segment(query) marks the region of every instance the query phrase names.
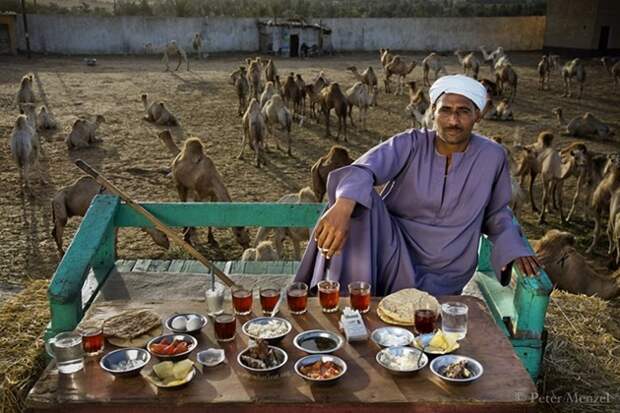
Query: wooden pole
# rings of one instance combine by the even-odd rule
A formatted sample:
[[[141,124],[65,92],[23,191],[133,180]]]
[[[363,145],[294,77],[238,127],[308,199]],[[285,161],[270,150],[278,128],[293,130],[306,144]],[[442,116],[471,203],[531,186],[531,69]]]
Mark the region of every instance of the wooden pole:
[[[113,194],[118,196],[137,212],[143,216],[159,230],[166,234],[172,240],[209,269],[224,283],[228,286],[234,286],[235,282],[230,279],[226,274],[213,264],[190,244],[188,243],[172,229],[164,224],[157,218],[139,204],[135,202],[127,195],[110,182],[83,160],[79,159],[75,163],[79,168],[92,177],[101,185]]]

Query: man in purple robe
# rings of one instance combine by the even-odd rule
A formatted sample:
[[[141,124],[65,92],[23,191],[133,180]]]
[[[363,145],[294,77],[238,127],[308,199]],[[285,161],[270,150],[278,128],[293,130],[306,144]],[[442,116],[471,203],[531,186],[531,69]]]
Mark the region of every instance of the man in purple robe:
[[[504,286],[509,282],[513,262],[517,264],[524,274],[532,276],[538,272],[539,264],[534,254],[522,238],[520,227],[513,222],[513,215],[508,205],[511,198],[511,179],[506,153],[498,143],[471,132],[486,103],[486,90],[479,82],[466,76],[456,75],[440,77],[431,87],[430,94],[435,128],[406,131],[373,148],[351,165],[330,172],[327,185],[328,208],[317,223],[295,279],[306,282],[311,288],[327,276],[340,282],[341,291],[345,291],[349,282],[359,280],[370,282],[374,295],[386,295],[404,288],[414,287],[434,295],[459,294],[474,274],[477,264],[480,233],[486,234],[493,244],[491,261],[496,274]],[[373,187],[385,185],[380,196]]]

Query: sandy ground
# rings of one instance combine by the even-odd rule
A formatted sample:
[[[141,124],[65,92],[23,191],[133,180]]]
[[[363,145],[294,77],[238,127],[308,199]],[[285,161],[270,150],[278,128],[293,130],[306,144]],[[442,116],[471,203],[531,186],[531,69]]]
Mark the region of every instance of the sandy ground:
[[[201,137],[235,201],[273,201],[310,183],[309,167],[336,142],[324,137],[324,125],[312,121],[293,128],[293,156],[274,150],[268,154],[269,164],[261,170],[254,167],[250,155],[244,160],[237,159],[242,131],[234,90],[228,82],[228,75],[246,56],[231,55],[210,58],[206,61],[192,61],[192,70],[165,74],[158,58],[98,56],[96,67],[85,66],[81,57],[0,58],[0,133],[7,143],[17,112],[13,100],[21,76],[31,71],[35,77],[35,91],[39,104],[45,103],[61,124],[59,130],[44,134],[42,172],[48,183],[34,182],[35,198],[23,197],[16,168],[6,143],[0,149],[0,227],[3,231],[0,259],[0,290],[12,292],[30,278],[49,278],[60,261],[50,234],[52,227],[50,201],[55,191],[75,180],[81,173],[73,163],[76,158],[85,159],[138,201],[176,201],[177,194],[170,178],[157,171],[168,166],[172,158],[156,136],[161,128],[142,120],[143,110],[139,97],[142,92],[164,101],[180,120],[180,126],[171,130],[178,144],[190,136]],[[501,136],[510,143],[518,127],[524,142],[532,142],[539,131],[550,129],[555,132],[558,148],[576,139],[559,137],[560,127],[549,111],[553,106],[563,106],[567,118],[589,111],[620,129],[620,102],[612,82],[598,61],[588,61],[588,79],[583,100],[561,98],[559,73],[553,74],[551,91],[538,92],[536,68],[539,53],[512,53],[512,58],[519,76],[519,89],[515,106],[516,122],[483,121],[477,129],[488,136]],[[358,156],[380,141],[409,127],[409,120],[404,112],[408,97],[380,94],[379,107],[369,110],[368,131],[350,130],[348,146],[354,156]],[[276,64],[282,77],[290,71],[300,72],[307,81],[323,69],[329,78],[347,87],[354,83],[354,78],[343,69],[350,65],[380,67],[377,54],[356,54],[309,60],[277,59]],[[102,113],[107,121],[97,132],[104,142],[89,149],[68,152],[63,140],[76,116],[93,117]],[[119,236],[119,257],[124,258],[172,258],[182,256],[177,247],[165,252],[135,230],[122,230]],[[557,215],[549,215],[549,225],[539,226],[527,205],[522,221],[526,234],[531,238],[537,238],[547,229],[555,227],[573,231],[578,237],[580,250],[585,249],[592,224],[579,216],[573,224],[560,225]],[[228,230],[215,230],[219,248],[201,242],[201,249],[210,258],[237,259],[242,251]],[[607,272],[606,239],[592,258],[601,271]],[[588,141],[589,148],[606,153],[619,146],[618,141]],[[72,219],[65,233],[65,247],[69,242],[80,220]],[[447,56],[448,72],[455,73],[459,68],[455,56]],[[575,186],[572,178],[565,191],[565,205],[569,204]],[[421,80],[421,68],[416,68],[409,79]],[[489,76],[489,67],[482,67],[481,76]],[[424,56],[406,54],[420,61]],[[206,241],[206,231],[202,231],[201,240]]]

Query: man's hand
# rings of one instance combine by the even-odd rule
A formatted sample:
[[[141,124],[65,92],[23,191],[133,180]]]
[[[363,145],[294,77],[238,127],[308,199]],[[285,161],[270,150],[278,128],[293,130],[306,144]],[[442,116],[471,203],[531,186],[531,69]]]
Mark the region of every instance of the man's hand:
[[[333,206],[329,208],[326,212],[320,219],[315,232],[315,240],[320,251],[329,259],[335,254],[339,253],[346,240],[348,233],[351,214],[355,206],[356,202],[350,199],[344,198],[338,198]]]
[[[542,266],[538,260],[537,256],[523,256],[525,257],[520,257],[514,260],[514,261],[518,266],[521,273],[527,276],[533,276],[537,275],[538,271]],[[505,266],[504,268],[501,270],[505,270]]]

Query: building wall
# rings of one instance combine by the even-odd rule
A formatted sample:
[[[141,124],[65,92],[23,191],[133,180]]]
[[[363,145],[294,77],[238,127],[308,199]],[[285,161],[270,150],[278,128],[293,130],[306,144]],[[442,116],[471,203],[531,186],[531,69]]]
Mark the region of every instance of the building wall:
[[[163,46],[167,41],[175,39],[184,48],[190,48],[193,33],[202,32],[206,50],[214,52],[233,51],[255,52],[259,50],[259,29],[255,19],[245,18],[171,18],[134,16],[115,17],[50,15],[28,15],[32,51],[66,54],[99,54],[142,53],[146,42],[151,42],[154,47]],[[385,46],[397,50],[434,50],[475,49],[482,44],[492,48],[500,45],[509,50],[536,50],[542,48],[545,28],[545,16],[526,17],[450,18],[368,19],[322,19],[321,22],[332,29],[331,46],[338,51],[373,51]],[[25,50],[24,31],[20,17],[17,29],[20,50]],[[306,40],[306,33],[302,33],[300,43]]]
[[[620,50],[620,1],[616,0],[599,0],[599,6],[597,19],[595,27],[594,38],[594,44],[593,46],[597,48],[601,30],[601,26],[609,26],[610,28],[608,47],[610,49]]]

